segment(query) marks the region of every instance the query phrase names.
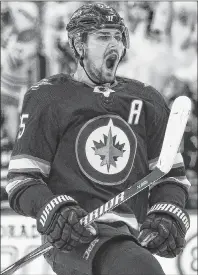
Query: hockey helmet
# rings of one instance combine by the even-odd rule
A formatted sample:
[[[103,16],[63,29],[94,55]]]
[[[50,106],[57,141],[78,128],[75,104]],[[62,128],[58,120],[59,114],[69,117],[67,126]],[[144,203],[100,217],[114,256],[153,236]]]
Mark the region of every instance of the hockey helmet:
[[[108,6],[108,5],[101,3],[94,3],[90,4],[86,4],[81,7],[75,11],[71,18],[69,23],[67,25],[66,29],[68,32],[69,44],[76,54],[76,51],[74,45],[74,38],[77,37],[83,42],[83,35],[91,31],[106,28],[112,28],[120,30],[122,34],[122,41],[125,48],[129,48],[129,37],[128,30],[124,23],[123,18],[121,18],[114,8]]]

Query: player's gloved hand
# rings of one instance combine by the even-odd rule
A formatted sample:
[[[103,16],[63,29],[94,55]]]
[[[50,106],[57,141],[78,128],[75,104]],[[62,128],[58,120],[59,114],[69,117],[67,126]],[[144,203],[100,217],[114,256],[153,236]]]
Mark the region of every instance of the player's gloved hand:
[[[172,258],[179,254],[183,249],[186,243],[185,238],[186,233],[190,226],[190,221],[188,213],[183,209],[171,203],[162,203],[157,203],[152,207],[148,213],[146,218],[140,229],[140,233],[138,237],[139,242],[148,249],[151,253],[156,254],[161,257]]]
[[[74,199],[69,196],[64,195],[60,195],[53,198],[41,208],[37,215],[37,230],[42,234],[47,235],[47,240],[54,246],[59,249],[69,251],[78,245],[88,243],[92,241],[97,233],[97,227],[95,223],[86,227],[80,224],[80,219],[85,216],[86,216],[87,212],[80,207]]]

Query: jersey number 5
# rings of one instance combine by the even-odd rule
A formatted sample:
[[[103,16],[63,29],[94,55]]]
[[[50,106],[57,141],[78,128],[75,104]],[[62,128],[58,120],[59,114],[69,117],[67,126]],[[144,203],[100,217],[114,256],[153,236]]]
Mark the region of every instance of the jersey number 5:
[[[19,129],[18,137],[16,138],[20,139],[22,136],[25,130],[25,118],[26,120],[29,116],[29,114],[22,114],[20,118],[20,122]]]

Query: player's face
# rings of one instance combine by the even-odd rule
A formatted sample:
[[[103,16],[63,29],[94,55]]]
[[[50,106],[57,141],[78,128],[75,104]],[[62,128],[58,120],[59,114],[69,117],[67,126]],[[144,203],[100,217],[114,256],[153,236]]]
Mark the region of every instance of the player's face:
[[[95,80],[100,83],[108,83],[113,81],[115,77],[116,70],[124,50],[124,47],[122,41],[122,34],[119,30],[113,29],[102,29],[104,30],[99,30],[92,33],[89,33],[86,45],[85,56],[84,60],[85,66],[91,76]]]

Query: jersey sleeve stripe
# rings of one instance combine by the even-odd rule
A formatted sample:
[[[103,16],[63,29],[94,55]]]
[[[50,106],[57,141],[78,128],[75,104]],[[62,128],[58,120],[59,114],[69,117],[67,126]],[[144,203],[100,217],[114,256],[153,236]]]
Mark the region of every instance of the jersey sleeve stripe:
[[[25,154],[20,154],[22,155],[16,155],[11,157],[11,160],[20,159],[28,158],[26,159],[28,159],[37,161],[45,164],[50,166],[50,162],[40,158],[33,156]]]
[[[169,173],[166,175],[161,179],[153,184],[151,187],[152,188],[157,185],[164,182],[176,182],[184,186],[185,186],[185,188],[189,189],[191,185],[187,178],[185,174],[185,168],[182,155],[181,153],[177,153],[176,157],[175,158],[173,166]],[[149,169],[153,170],[155,167],[157,163],[158,158],[156,158],[154,159],[149,161]]]
[[[185,186],[188,190],[189,189],[191,185],[186,176],[180,176],[176,177],[169,177],[163,178],[157,181],[151,185],[150,189],[151,189],[155,186],[161,183],[166,182],[175,182]]]
[[[8,171],[11,172],[39,172],[45,176],[46,177],[48,176],[50,172],[50,168],[51,168],[49,164],[46,164],[46,162],[41,160],[39,161],[35,158],[24,158],[26,157],[20,158],[12,158],[9,164],[9,166]]]
[[[149,170],[153,170],[155,167],[157,163],[158,159],[158,157],[155,158],[151,160],[149,160]]]
[[[6,187],[6,191],[8,194],[8,196],[15,190],[22,186],[27,185],[25,186],[30,185],[31,185],[33,180],[32,178],[27,178],[23,179],[17,179],[9,181],[9,182]],[[34,184],[36,183],[41,184],[45,184],[45,185],[47,184],[43,181],[39,180],[35,181],[34,179]]]
[[[46,178],[48,177],[49,173],[48,174],[42,173],[40,169],[34,168],[36,169],[32,168],[22,168],[18,169],[10,169],[9,172],[12,173],[40,173]]]
[[[176,168],[184,166],[182,154],[181,156],[181,153],[177,153],[177,155],[176,156],[173,164],[173,168]],[[154,170],[154,169],[156,166],[158,159],[158,157],[149,161],[149,169],[150,171]]]

